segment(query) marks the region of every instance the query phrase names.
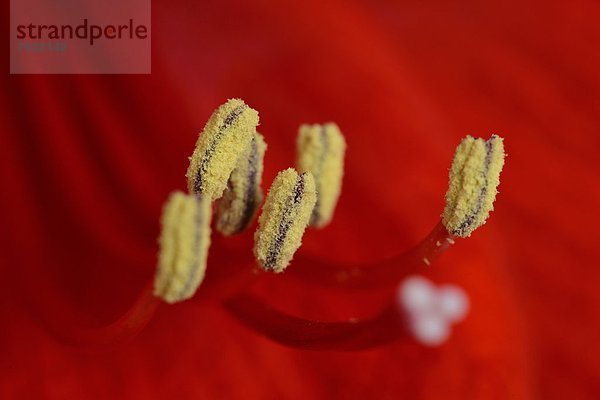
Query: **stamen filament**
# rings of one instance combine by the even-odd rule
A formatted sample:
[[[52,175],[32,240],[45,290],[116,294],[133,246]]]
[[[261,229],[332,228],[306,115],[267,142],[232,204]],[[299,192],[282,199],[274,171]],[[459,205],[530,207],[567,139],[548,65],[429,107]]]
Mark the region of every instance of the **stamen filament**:
[[[55,318],[47,322],[51,323],[50,330],[62,343],[79,347],[95,347],[116,346],[127,342],[137,336],[145,327],[154,315],[157,308],[162,301],[152,294],[153,286],[151,281],[141,293],[132,306],[120,317],[113,322],[101,327],[85,325],[80,322],[73,321],[74,317],[68,318],[63,317]],[[69,308],[65,305],[61,305],[61,309],[63,313]]]
[[[299,254],[294,262],[293,268],[290,268],[290,272],[312,282],[334,287],[364,289],[391,287],[398,284],[401,279],[419,266],[428,267],[454,243],[455,236],[449,233],[440,221],[433,229],[421,242],[411,249],[404,253],[378,262],[370,262],[354,266],[344,265],[312,258]]]

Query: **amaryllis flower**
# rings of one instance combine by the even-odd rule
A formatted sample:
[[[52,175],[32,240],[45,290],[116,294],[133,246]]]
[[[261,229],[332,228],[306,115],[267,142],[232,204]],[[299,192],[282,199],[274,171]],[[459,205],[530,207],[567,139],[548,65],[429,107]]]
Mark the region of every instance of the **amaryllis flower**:
[[[0,308],[0,398],[86,398],[290,398],[470,398],[529,399],[598,398],[600,377],[598,268],[596,258],[600,131],[599,30],[600,7],[594,2],[560,3],[331,2],[307,1],[285,4],[270,1],[152,2],[152,75],[4,75],[0,110],[3,138],[0,148],[2,241]],[[400,254],[422,239],[439,220],[453,150],[463,136],[504,136],[508,158],[491,221],[430,266],[397,264],[401,276],[420,274],[437,283],[461,286],[470,298],[470,313],[441,347],[425,347],[408,335],[362,351],[313,351],[290,348],[247,327],[231,314],[227,300],[247,284],[233,272],[252,256],[252,230],[232,239],[213,235],[206,278],[194,299],[174,305],[160,305],[144,330],[117,339],[102,328],[120,320],[121,328],[131,322],[125,314],[151,284],[155,273],[161,208],[171,190],[186,190],[184,173],[197,136],[214,107],[233,97],[242,98],[260,112],[260,130],[268,144],[263,183],[265,190],[278,171],[294,164],[296,135],[299,124],[335,121],[347,137],[344,188],[332,223],[325,229],[307,231],[298,256],[339,264],[362,264]],[[351,321],[376,314],[390,297],[389,291],[348,291],[320,285],[317,277],[302,280],[289,273],[260,277],[247,292],[282,313],[320,321]]]

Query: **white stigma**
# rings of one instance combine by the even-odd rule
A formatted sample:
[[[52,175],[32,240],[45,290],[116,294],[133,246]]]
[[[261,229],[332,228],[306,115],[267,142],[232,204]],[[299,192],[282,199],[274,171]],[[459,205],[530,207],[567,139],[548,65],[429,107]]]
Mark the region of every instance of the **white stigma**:
[[[398,305],[407,318],[408,329],[415,339],[423,345],[432,347],[441,345],[447,341],[451,332],[451,326],[465,318],[469,309],[469,298],[463,289],[457,286],[448,284],[437,287],[429,280],[420,276],[410,276],[405,279],[398,289],[397,296]]]

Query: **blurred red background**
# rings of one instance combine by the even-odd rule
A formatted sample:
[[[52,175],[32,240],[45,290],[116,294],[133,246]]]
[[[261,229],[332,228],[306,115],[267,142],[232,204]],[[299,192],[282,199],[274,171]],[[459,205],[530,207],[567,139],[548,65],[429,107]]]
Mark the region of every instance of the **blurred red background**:
[[[0,167],[4,187],[0,200],[2,231],[0,310],[0,398],[145,398],[268,398],[317,399],[322,398],[591,399],[600,397],[599,302],[596,228],[600,203],[598,149],[600,145],[600,3],[591,1],[555,2],[348,1],[286,3],[266,1],[154,1],[152,5],[152,75],[62,76],[8,75],[8,61],[2,81]],[[170,190],[185,188],[184,172],[198,133],[214,108],[230,97],[241,97],[261,114],[260,130],[269,144],[263,187],[267,188],[277,171],[293,164],[296,129],[300,123],[336,120],[349,140],[344,189],[333,224],[324,230],[306,233],[302,253],[348,262],[374,259],[403,251],[423,237],[439,218],[453,148],[465,134],[487,137],[494,132],[504,137],[508,155],[496,208],[489,223],[423,273],[435,281],[462,285],[471,296],[472,312],[443,347],[428,350],[408,339],[377,349],[357,353],[307,352],[282,347],[244,328],[209,299],[162,308],[141,335],[126,345],[101,350],[77,349],[60,342],[52,332],[44,308],[58,297],[92,323],[103,324],[121,314],[151,279],[155,268],[160,209]],[[353,296],[310,289],[285,276],[262,281],[255,290],[283,310],[310,317],[330,320],[368,312],[379,305],[377,296]],[[215,238],[209,261],[209,274],[224,260],[250,254],[252,232],[230,242]]]

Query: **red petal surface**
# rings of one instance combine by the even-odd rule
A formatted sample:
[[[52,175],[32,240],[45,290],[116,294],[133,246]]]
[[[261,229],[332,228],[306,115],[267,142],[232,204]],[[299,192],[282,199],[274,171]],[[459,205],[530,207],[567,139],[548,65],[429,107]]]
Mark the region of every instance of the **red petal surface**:
[[[0,318],[0,398],[96,399],[113,398],[256,398],[582,399],[599,397],[600,371],[597,214],[600,203],[598,149],[600,145],[600,7],[597,2],[461,3],[446,1],[390,2],[321,2],[309,0],[294,4],[266,1],[152,2],[152,76],[19,76],[3,74],[0,100],[2,193],[0,200],[2,227]],[[303,122],[337,121],[348,138],[345,186],[333,224],[324,230],[307,232],[302,253],[345,263],[376,259],[408,249],[434,226],[442,209],[448,169],[455,145],[466,134],[486,137],[495,132],[505,138],[508,156],[496,208],[488,224],[422,273],[435,281],[461,284],[471,296],[472,312],[442,348],[426,349],[406,338],[377,349],[353,353],[299,351],[283,347],[246,329],[208,297],[161,309],[145,330],[128,344],[99,349],[73,347],[62,343],[57,331],[76,320],[98,327],[120,316],[153,278],[161,205],[171,190],[185,188],[184,172],[197,135],[212,110],[229,97],[241,97],[261,113],[261,130],[268,143],[264,182],[267,186],[278,170],[293,164],[296,127]],[[383,294],[334,293],[302,284],[286,275],[261,279],[254,292],[279,308],[297,315],[330,320],[369,315],[381,305]],[[251,233],[230,242],[215,238],[209,261],[209,275],[221,265],[250,258]]]

